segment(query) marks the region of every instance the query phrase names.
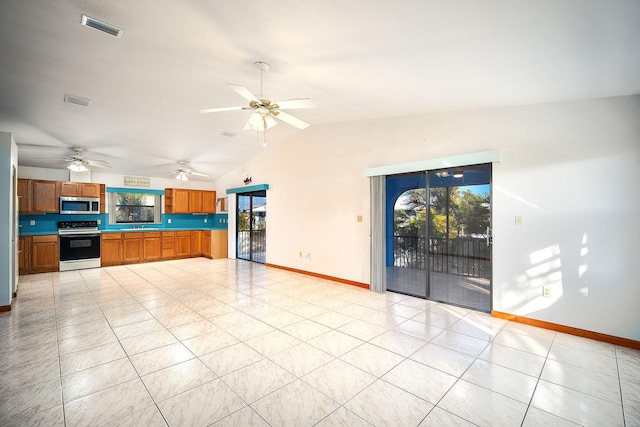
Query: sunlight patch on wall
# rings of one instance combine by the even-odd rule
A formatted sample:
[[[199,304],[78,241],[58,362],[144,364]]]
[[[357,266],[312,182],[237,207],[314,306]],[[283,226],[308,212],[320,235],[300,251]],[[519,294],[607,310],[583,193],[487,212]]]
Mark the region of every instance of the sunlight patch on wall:
[[[498,186],[494,185],[494,189],[501,192],[514,199],[518,201],[536,209],[540,211],[544,211],[545,210],[540,207],[532,203],[521,197],[502,188]]]
[[[562,268],[560,248],[558,244],[555,244],[533,252],[529,256],[531,267],[527,269],[525,273],[515,278],[518,289],[505,295],[505,309],[514,314],[525,315],[548,308],[561,299],[563,295]],[[546,287],[549,296],[543,296],[543,291]]]

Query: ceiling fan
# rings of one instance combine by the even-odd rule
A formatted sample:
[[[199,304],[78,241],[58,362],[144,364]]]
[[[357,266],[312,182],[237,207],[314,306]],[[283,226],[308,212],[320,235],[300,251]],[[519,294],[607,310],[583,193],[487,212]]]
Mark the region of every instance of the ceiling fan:
[[[168,175],[175,175],[175,178],[181,181],[188,181],[190,175],[197,176],[208,177],[209,175],[202,173],[194,171],[188,167],[187,162],[183,161],[178,162],[179,166],[177,169],[166,173]]]
[[[73,148],[74,154],[67,156],[64,160],[70,164],[66,167],[70,170],[76,172],[83,172],[88,170],[87,166],[93,167],[106,168],[112,168],[107,161],[101,160],[96,160],[88,159],[83,156],[83,149],[78,147]]]
[[[254,63],[261,73],[261,78],[260,95],[255,95],[243,86],[231,84],[227,85],[244,98],[249,101],[249,106],[228,107],[204,109],[200,110],[201,113],[207,113],[227,111],[242,110],[253,111],[244,128],[259,131],[264,131],[278,124],[276,118],[282,121],[300,129],[308,128],[309,124],[281,110],[311,108],[315,108],[315,105],[311,99],[306,98],[302,98],[278,101],[272,101],[266,98],[263,89],[263,82],[264,72],[270,70],[271,66],[265,62],[259,61]]]

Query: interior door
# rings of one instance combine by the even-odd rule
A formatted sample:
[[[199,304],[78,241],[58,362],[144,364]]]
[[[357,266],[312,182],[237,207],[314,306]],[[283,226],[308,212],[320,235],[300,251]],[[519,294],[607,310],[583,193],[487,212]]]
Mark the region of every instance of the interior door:
[[[237,245],[236,256],[237,258],[265,264],[266,259],[266,190],[256,191],[257,192],[241,193],[237,194],[237,218],[236,239]]]

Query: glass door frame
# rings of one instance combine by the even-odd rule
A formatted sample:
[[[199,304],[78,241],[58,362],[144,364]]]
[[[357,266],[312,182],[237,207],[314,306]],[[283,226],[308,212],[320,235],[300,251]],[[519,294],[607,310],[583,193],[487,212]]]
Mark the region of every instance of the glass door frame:
[[[260,242],[256,242],[255,235],[257,230],[255,227],[255,216],[253,198],[256,197],[264,198],[265,202],[264,206],[266,206],[266,190],[256,190],[258,191],[240,192],[236,193],[236,258],[249,261],[266,264],[266,209],[265,212],[265,230],[260,230],[263,234]],[[243,216],[241,197],[249,197],[248,210],[248,230],[241,230],[240,226]],[[240,237],[240,233],[249,231],[248,246],[248,259],[247,253],[243,253],[240,249],[241,244],[247,240]],[[264,248],[259,257],[254,249],[259,245]]]
[[[398,288],[389,290],[448,304],[488,312],[492,311],[493,281],[492,275],[493,267],[493,247],[491,239],[493,194],[492,175],[492,162],[429,170],[387,176],[387,185],[395,178],[415,176],[420,182],[418,186],[410,188],[424,190],[426,199],[426,222],[424,226],[424,253],[416,256],[424,258],[424,268],[415,269],[408,267],[407,271],[396,271],[396,264],[395,205],[402,195],[411,191],[406,184],[394,184],[399,186],[387,187],[385,191],[387,195],[387,217],[385,218],[387,242],[385,258],[387,269],[387,285],[393,282]],[[455,187],[467,187],[489,184],[488,195],[488,217],[483,217],[488,223],[488,231],[476,229],[469,232],[461,228],[457,230],[462,233],[462,241],[450,242],[451,237],[450,228],[446,227],[444,245],[438,245],[445,250],[444,256],[440,261],[445,267],[443,281],[459,276],[460,287],[475,289],[479,294],[488,293],[486,302],[470,302],[473,298],[459,302],[447,300],[455,298],[436,296],[434,290],[433,273],[440,273],[435,266],[436,260],[432,251],[436,234],[432,229],[434,222],[431,193],[433,188],[447,188],[447,196],[446,220],[448,224],[451,216],[449,205],[450,201],[449,189]],[[472,265],[468,261],[458,262],[452,261],[452,257],[458,256],[460,247],[468,252]],[[481,258],[477,258],[478,234],[484,235],[488,242],[486,251],[480,248]],[[469,179],[454,178],[454,173],[465,172],[474,172],[474,167],[481,172],[476,179],[471,174]],[[451,261],[462,274],[455,274],[448,268]],[[484,275],[470,275],[468,269],[482,271]],[[414,286],[406,281],[405,277],[413,277],[416,281]],[[465,234],[470,234],[469,242],[464,239]],[[485,183],[481,173],[488,174]],[[456,252],[449,253],[452,247]],[[424,177],[422,182],[419,176]],[[394,200],[388,199],[395,196]]]

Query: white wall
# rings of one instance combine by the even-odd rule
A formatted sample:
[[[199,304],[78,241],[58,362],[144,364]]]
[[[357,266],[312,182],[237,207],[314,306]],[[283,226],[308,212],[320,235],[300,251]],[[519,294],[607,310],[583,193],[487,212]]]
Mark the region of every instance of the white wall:
[[[640,96],[484,110],[330,125],[314,125],[287,141],[274,142],[258,157],[216,181],[216,188],[220,195],[228,188],[238,187],[247,174],[253,177],[253,184],[269,184],[268,209],[267,262],[365,283],[369,282],[369,184],[362,171],[367,168],[494,149],[502,150],[503,162],[495,164],[493,177],[494,279],[493,310],[501,311],[640,341],[640,283],[632,270],[640,234],[636,221],[640,213],[640,198],[635,196],[640,178]],[[542,298],[542,285],[554,286],[553,298]],[[523,215],[524,225],[514,226],[515,215]],[[364,223],[355,222],[357,215],[364,215]],[[300,251],[311,256],[299,257]]]
[[[88,182],[94,182],[104,184],[109,187],[124,187],[124,174],[119,174],[93,171],[82,173],[72,173],[67,169],[54,169],[30,167],[21,166],[19,172],[19,178],[31,179],[54,180],[66,181],[70,180]],[[170,178],[164,178],[150,177],[150,189],[181,188],[210,190],[214,189],[213,183],[209,181],[198,181],[190,180],[185,182]]]
[[[15,284],[13,274],[15,266],[17,253],[17,244],[13,221],[15,217],[14,207],[16,202],[16,196],[13,186],[13,166],[17,167],[18,148],[14,141],[11,133],[4,132],[0,132],[0,200],[8,201],[0,205],[0,306],[10,305]]]
[[[196,181],[192,180],[186,181],[181,181],[171,178],[164,178],[150,177],[150,189],[180,188],[210,190],[214,189],[213,182],[205,181]],[[107,173],[103,172],[98,172],[94,170],[92,173],[92,182],[104,184],[108,187],[119,187],[124,188],[124,175],[120,174]]]
[[[18,177],[24,179],[52,180],[61,181],[68,181],[70,177],[70,172],[67,168],[63,169],[39,168],[35,167],[20,166]]]

